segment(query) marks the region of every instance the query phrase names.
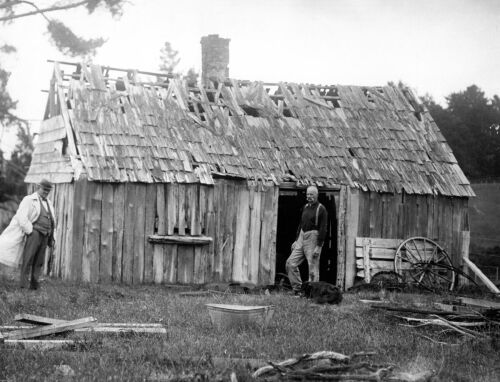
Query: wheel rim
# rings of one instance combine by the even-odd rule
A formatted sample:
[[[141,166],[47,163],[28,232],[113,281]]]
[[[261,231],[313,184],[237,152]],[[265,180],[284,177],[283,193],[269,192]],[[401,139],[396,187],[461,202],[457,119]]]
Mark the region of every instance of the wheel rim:
[[[453,290],[455,282],[455,275],[450,258],[444,249],[435,242],[430,239],[423,237],[412,237],[402,242],[397,249],[394,261],[395,268],[395,272],[401,275],[405,282],[413,282],[429,290],[435,291],[446,290]]]

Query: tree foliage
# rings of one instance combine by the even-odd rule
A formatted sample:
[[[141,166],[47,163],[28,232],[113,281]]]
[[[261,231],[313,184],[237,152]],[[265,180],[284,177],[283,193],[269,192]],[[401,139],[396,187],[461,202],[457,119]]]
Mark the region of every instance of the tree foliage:
[[[159,68],[163,73],[171,74],[175,76],[184,78],[187,82],[192,83],[197,83],[198,81],[199,75],[194,68],[190,68],[185,74],[177,70],[177,67],[180,62],[179,52],[172,47],[171,43],[167,41],[164,45],[160,51],[160,62]]]
[[[447,106],[443,107],[438,104],[429,96],[424,97],[423,101],[447,140],[465,174],[471,179],[484,178],[500,178],[500,99],[496,94],[492,99],[488,99],[483,91],[477,85],[470,85],[466,90],[450,94],[446,99]]]
[[[10,23],[17,19],[33,16],[42,16],[47,22],[47,30],[50,40],[62,53],[72,56],[90,56],[95,55],[96,49],[102,46],[106,41],[102,38],[86,39],[78,36],[67,26],[59,20],[51,18],[47,15],[53,12],[79,8],[85,8],[90,15],[98,9],[102,8],[108,10],[113,17],[118,17],[122,15],[124,0],[83,0],[79,1],[73,0],[47,2],[45,6],[40,6],[34,2],[17,0],[0,0],[0,21],[6,23]],[[26,6],[30,9],[28,12]]]

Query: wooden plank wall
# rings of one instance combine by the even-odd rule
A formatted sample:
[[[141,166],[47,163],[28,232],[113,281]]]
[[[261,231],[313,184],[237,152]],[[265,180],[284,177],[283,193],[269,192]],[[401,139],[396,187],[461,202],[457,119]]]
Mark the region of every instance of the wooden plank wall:
[[[220,180],[213,186],[185,184],[104,183],[81,181],[75,183],[57,185],[55,192],[55,209],[60,216],[57,237],[58,244],[51,268],[52,274],[67,279],[86,282],[163,283],[249,282],[257,284],[273,283],[275,272],[275,251],[278,193],[278,187],[260,182],[250,184],[245,181]],[[151,244],[147,237],[154,234],[161,235],[203,235],[213,237],[213,243],[206,245]]]
[[[434,240],[448,252],[455,266],[461,266],[462,238],[462,231],[468,231],[468,198],[421,195],[393,194],[385,194],[369,192],[358,192],[357,203],[350,204],[358,207],[357,228],[357,237],[362,237],[396,239],[401,238],[405,239],[414,236],[423,236]],[[349,252],[344,253],[347,259],[355,259],[355,254],[353,250],[354,242],[351,242]],[[353,279],[355,268],[351,267],[345,270],[347,279]],[[346,226],[354,219],[346,214]],[[348,240],[352,241],[356,238],[350,237]],[[352,286],[345,284],[346,288]]]

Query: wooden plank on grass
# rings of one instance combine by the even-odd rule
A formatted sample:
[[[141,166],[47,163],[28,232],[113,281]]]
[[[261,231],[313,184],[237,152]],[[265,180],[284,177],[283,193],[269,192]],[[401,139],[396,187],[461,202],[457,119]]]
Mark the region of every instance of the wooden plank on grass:
[[[85,226],[84,249],[82,259],[82,280],[85,282],[90,282],[95,283],[99,281],[99,268],[100,246],[101,208],[102,210],[102,183],[90,182],[87,197],[87,207],[85,214]]]
[[[144,270],[144,252],[145,234],[144,236],[145,228],[146,198],[146,184],[136,184],[136,202],[134,206],[136,218],[134,222],[133,237],[134,235],[133,258],[133,270],[132,275],[134,284],[139,284],[143,282]]]
[[[38,316],[39,315],[26,314],[22,313],[24,314],[19,314],[15,315],[14,319],[15,321],[27,323],[39,325],[51,325],[66,322],[66,320],[57,319],[48,317]]]
[[[112,279],[113,241],[113,185],[109,183],[104,183],[102,189],[102,203],[101,234],[101,247],[99,271],[99,281],[105,283],[109,283]]]
[[[90,327],[94,326],[97,322],[96,318],[91,317],[87,317],[81,319],[54,324],[41,327],[37,327],[30,329],[23,329],[14,331],[7,334],[6,339],[15,340],[33,338],[51,334],[60,333],[73,330],[80,328]]]
[[[148,184],[146,190],[146,195],[145,206],[146,210],[145,215],[144,249],[144,282],[147,283],[154,281],[153,270],[154,244],[148,240],[148,236],[155,234],[154,230],[156,213],[157,189],[159,187],[163,188],[163,185],[152,184]]]
[[[121,282],[122,276],[123,241],[124,235],[125,202],[125,192],[126,184],[120,184],[114,187],[113,204],[113,242],[112,247],[113,247],[112,270],[112,280],[116,282]]]

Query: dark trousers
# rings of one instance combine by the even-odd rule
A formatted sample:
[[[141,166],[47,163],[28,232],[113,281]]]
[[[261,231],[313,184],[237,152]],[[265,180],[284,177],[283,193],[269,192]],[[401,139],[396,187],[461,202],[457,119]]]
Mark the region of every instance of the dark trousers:
[[[27,238],[24,249],[21,268],[20,281],[21,287],[28,287],[29,278],[31,277],[30,288],[38,288],[38,278],[41,272],[44,261],[45,253],[48,242],[48,235],[44,236],[38,230],[34,230]]]

